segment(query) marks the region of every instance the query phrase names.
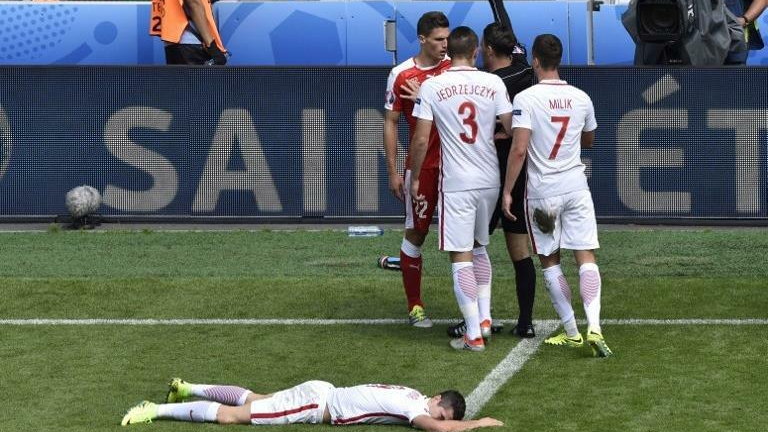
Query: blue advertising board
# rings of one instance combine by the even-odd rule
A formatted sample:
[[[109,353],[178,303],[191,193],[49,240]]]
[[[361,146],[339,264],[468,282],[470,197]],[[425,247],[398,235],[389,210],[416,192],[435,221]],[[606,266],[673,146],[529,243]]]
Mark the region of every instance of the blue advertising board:
[[[416,24],[421,14],[432,9],[446,12],[452,26],[465,25],[480,33],[493,18],[488,1],[334,1],[239,1],[221,0],[213,5],[222,38],[232,53],[231,65],[328,66],[392,65],[393,60],[401,61],[417,52]],[[0,5],[0,64],[13,65],[73,64],[86,65],[140,65],[164,63],[163,42],[148,35],[150,5],[149,1],[82,1],[48,2],[4,1]],[[626,4],[601,6],[600,10],[590,15],[585,1],[509,1],[505,3],[518,38],[523,44],[530,45],[537,34],[552,33],[561,38],[565,48],[563,64],[588,65],[589,18],[593,21],[594,63],[600,65],[627,65],[633,62],[634,44],[621,23],[621,15],[627,8]],[[384,21],[395,21],[397,52],[393,55],[384,48]],[[750,52],[748,65],[768,65],[768,49]],[[768,13],[757,19],[761,28],[768,28]]]
[[[84,184],[95,186],[103,195],[102,214],[121,216],[138,215],[282,218],[289,217],[398,217],[403,205],[389,194],[382,143],[384,88],[389,69],[369,67],[238,67],[222,68],[186,67],[0,66],[0,204],[0,216],[65,214],[64,195],[73,187]],[[766,218],[768,98],[765,88],[750,90],[750,83],[767,81],[767,68],[564,67],[563,76],[592,96],[599,125],[595,148],[583,152],[599,218]],[[407,138],[404,126],[400,133],[401,163]]]

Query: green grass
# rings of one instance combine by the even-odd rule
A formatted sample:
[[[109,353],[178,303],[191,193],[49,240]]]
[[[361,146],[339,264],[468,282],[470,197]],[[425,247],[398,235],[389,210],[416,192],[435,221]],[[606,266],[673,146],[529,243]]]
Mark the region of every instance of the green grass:
[[[442,326],[422,331],[404,325],[262,326],[0,326],[0,380],[5,415],[0,418],[0,430],[17,431],[61,430],[71,431],[118,430],[121,413],[141,399],[162,399],[168,377],[181,376],[192,381],[241,384],[266,393],[310,379],[324,379],[341,386],[370,382],[402,383],[432,394],[453,387],[468,395],[519,341],[507,334],[495,338],[484,354],[451,352]],[[275,231],[182,233],[160,232],[50,232],[0,234],[0,318],[406,318],[399,273],[375,268],[377,255],[397,253],[401,232],[389,232],[378,238],[350,238],[340,231]],[[588,349],[572,350],[543,347],[498,392],[480,413],[504,420],[508,431],[762,431],[768,422],[763,391],[768,388],[765,325],[715,326],[606,325],[603,332],[617,356],[606,360],[590,358]],[[598,259],[603,278],[603,317],[608,319],[765,318],[768,307],[768,267],[761,255],[768,247],[768,233],[751,230],[682,230],[602,231]],[[425,247],[424,299],[433,318],[458,318],[446,255],[436,251],[433,235]],[[494,314],[508,320],[517,316],[513,270],[497,233],[490,247],[494,268]],[[556,319],[539,277],[535,314],[536,319]],[[221,426],[163,422],[147,428],[172,431],[220,430]],[[578,284],[572,258],[566,255],[563,269],[574,287]],[[290,426],[279,430],[325,430],[326,426]],[[574,289],[576,316],[584,317]],[[344,427],[352,432],[369,427]],[[377,426],[381,431],[403,429]]]
[[[484,413],[503,412],[515,406],[507,422],[511,430],[606,431],[763,431],[768,417],[765,412],[763,391],[768,383],[768,377],[756,371],[765,368],[765,328],[756,326],[718,327],[686,326],[615,326],[610,328],[611,346],[617,355],[607,361],[584,358],[587,349],[566,351],[552,347],[543,347],[536,357],[485,407]]]

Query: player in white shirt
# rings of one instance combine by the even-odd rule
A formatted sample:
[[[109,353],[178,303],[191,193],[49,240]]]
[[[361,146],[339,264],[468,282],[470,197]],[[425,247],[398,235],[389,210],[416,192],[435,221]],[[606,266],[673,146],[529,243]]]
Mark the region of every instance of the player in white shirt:
[[[411,194],[418,200],[425,199],[419,188],[421,166],[426,154],[430,129],[436,123],[441,145],[438,210],[439,218],[439,249],[450,252],[455,294],[467,327],[465,336],[451,340],[451,347],[481,352],[485,347],[483,336],[490,336],[492,319],[490,313],[491,281],[491,266],[485,248],[489,240],[488,224],[498,199],[499,187],[499,164],[493,139],[497,114],[510,135],[512,107],[503,81],[496,75],[477,70],[474,65],[478,54],[478,37],[469,27],[457,27],[448,36],[448,54],[452,60],[452,67],[442,74],[424,82],[421,86],[413,113],[418,120],[411,144]]]
[[[463,420],[466,404],[462,395],[454,390],[449,390],[428,398],[416,390],[403,386],[380,384],[369,384],[338,388],[325,381],[308,381],[291,388],[268,394],[257,394],[243,387],[227,385],[192,384],[175,377],[169,384],[169,391],[164,404],[156,404],[146,401],[130,409],[122,421],[122,425],[149,423],[155,419],[168,419],[192,422],[213,422],[221,424],[281,425],[297,423],[343,425],[368,424],[403,425],[430,431],[460,431],[483,427],[504,425],[500,421],[488,417],[475,420]]]
[[[588,322],[587,339],[595,356],[606,357],[612,354],[605,342],[600,325],[601,279],[594,252],[599,246],[594,207],[581,157],[581,148],[591,148],[594,140],[594,131],[597,126],[592,101],[586,93],[560,79],[558,69],[562,55],[562,44],[556,36],[544,33],[535,39],[532,50],[534,71],[539,83],[519,93],[514,99],[513,124],[513,146],[508,159],[508,168],[503,191],[502,206],[508,217],[515,217],[509,212],[512,202],[511,191],[527,155],[526,217],[534,251],[539,256],[547,289],[553,304],[564,326],[564,332],[545,341],[549,344],[576,347],[582,346],[584,339],[578,330],[570,298],[570,290],[560,265],[560,248],[573,249],[579,272],[580,292]]]

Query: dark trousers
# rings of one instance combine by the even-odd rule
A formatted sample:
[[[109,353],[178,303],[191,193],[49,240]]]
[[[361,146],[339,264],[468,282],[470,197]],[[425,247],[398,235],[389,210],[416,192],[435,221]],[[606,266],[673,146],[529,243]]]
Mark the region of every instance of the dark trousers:
[[[206,61],[210,60],[211,56],[207,52],[202,45],[194,44],[170,44],[165,46],[166,65],[204,65]]]

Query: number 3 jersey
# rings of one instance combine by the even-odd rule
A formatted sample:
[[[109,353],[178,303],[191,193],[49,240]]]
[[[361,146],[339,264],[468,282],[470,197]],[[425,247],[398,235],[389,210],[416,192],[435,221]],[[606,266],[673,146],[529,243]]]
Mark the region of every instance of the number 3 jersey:
[[[499,163],[493,138],[497,115],[512,112],[512,107],[504,83],[499,76],[467,67],[452,67],[442,74],[427,81],[421,87],[413,112],[415,117],[432,121],[436,124],[441,143],[440,186],[442,192],[450,192],[499,187]]]
[[[542,80],[537,84],[517,94],[514,99],[513,108],[513,128],[523,128],[531,130],[531,139],[528,146],[527,183],[527,198],[545,198],[557,196],[579,190],[589,190],[585,173],[585,167],[581,160],[581,133],[595,130],[597,126],[593,104],[589,96],[583,91],[560,80]]]

